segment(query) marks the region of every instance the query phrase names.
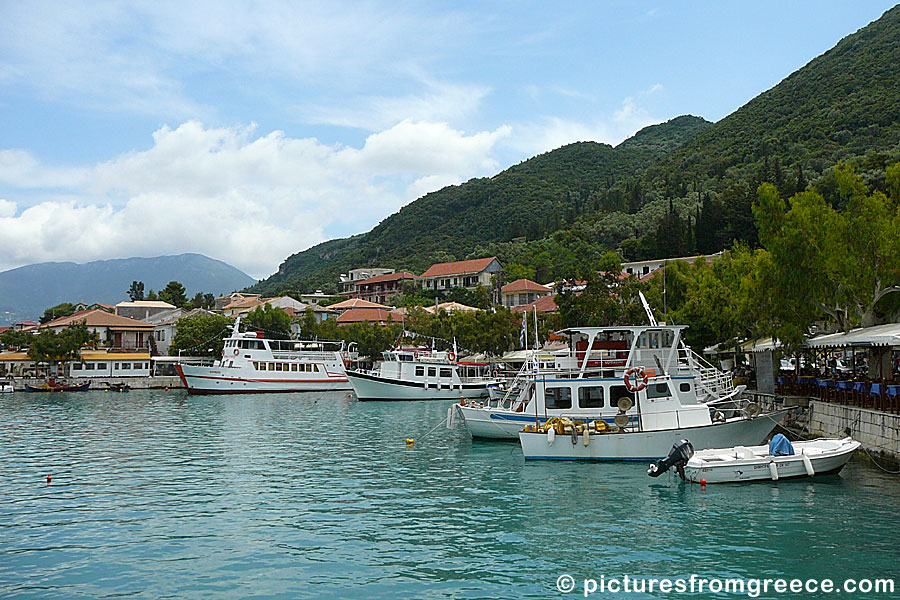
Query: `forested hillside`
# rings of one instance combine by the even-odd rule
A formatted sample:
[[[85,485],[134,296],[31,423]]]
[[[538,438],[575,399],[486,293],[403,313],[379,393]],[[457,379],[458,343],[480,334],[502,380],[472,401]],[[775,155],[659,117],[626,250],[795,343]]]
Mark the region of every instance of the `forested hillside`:
[[[436,261],[461,259],[471,254],[477,245],[487,242],[502,242],[522,237],[534,240],[571,225],[582,215],[636,208],[637,197],[628,197],[623,181],[639,176],[644,169],[673,148],[680,146],[711,124],[698,117],[682,116],[665,123],[645,128],[616,148],[594,142],[574,143],[527,160],[490,178],[476,179],[431,193],[406,206],[383,221],[370,232],[349,238],[325,242],[288,258],[276,274],[252,288],[267,293],[292,287],[327,286],[336,282],[338,274],[356,267],[379,265],[420,272]],[[619,187],[624,191],[608,193],[611,189]]]
[[[618,249],[627,260],[714,252],[730,246],[736,240],[758,245],[751,207],[761,183],[770,181],[785,198],[811,185],[836,207],[841,202],[832,168],[840,162],[850,163],[872,190],[884,189],[884,167],[900,157],[900,7],[896,7],[714,125],[689,115],[643,130],[616,147],[590,142],[575,143],[533,158],[492,177],[442,189],[413,202],[366,234],[330,241],[288,258],[276,274],[254,287],[258,292],[333,285],[339,273],[355,267],[380,265],[419,272],[433,262],[497,254],[509,269],[508,277],[525,276],[544,281],[570,273],[577,263],[610,249]]]

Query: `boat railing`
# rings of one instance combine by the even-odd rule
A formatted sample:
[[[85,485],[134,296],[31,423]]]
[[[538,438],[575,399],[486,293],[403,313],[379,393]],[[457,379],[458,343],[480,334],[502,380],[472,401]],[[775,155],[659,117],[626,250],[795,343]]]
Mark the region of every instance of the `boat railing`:
[[[211,357],[187,357],[183,358],[179,358],[178,363],[179,364],[194,366],[214,366],[218,359]]]
[[[735,390],[732,375],[716,368],[701,356],[686,346],[680,346],[678,356],[679,368],[685,368],[694,376],[698,390],[698,398],[704,394],[713,399],[726,395]]]
[[[336,352],[332,352],[324,351],[320,352],[316,351],[280,351],[274,350],[272,353],[273,358],[279,360],[298,360],[305,359],[308,361],[330,361],[336,359]]]

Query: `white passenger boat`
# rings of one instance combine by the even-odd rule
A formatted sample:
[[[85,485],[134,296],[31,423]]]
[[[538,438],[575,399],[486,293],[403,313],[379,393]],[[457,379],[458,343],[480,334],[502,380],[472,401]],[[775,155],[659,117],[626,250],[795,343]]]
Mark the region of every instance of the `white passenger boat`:
[[[0,393],[12,393],[14,390],[14,384],[10,381],[0,381]]]
[[[569,339],[568,348],[549,355],[537,353],[523,367],[504,393],[482,403],[462,402],[452,407],[449,416],[451,421],[460,415],[472,437],[516,439],[525,424],[541,424],[552,417],[563,417],[592,423],[598,420],[612,426],[616,419],[631,427],[640,425],[641,407],[649,403],[659,404],[665,397],[685,407],[682,415],[706,415],[705,421],[720,420],[734,415],[743,386],[734,386],[730,375],[716,369],[684,344],[682,336],[685,326],[657,325],[646,326],[570,328],[557,333]],[[629,403],[628,410],[620,411],[619,403],[624,397]],[[664,455],[671,443],[667,441],[663,450]],[[692,417],[694,423],[701,423],[700,417]]]
[[[455,362],[455,355],[451,352],[434,351],[425,349],[396,349],[383,353],[384,360],[373,371],[349,370],[347,375],[359,400],[363,401],[378,400],[450,400],[487,398],[489,386],[496,385],[497,380],[482,375],[485,367],[480,365],[468,365]]]
[[[229,394],[349,390],[351,386],[346,375],[345,365],[356,360],[355,354],[346,350],[341,342],[333,342],[267,339],[259,332],[240,332],[240,318],[235,321],[230,337],[225,339],[221,358],[211,365],[193,364],[187,361],[176,364],[175,368],[189,394]]]
[[[793,453],[786,455],[773,451],[771,445],[706,449],[696,451],[683,465],[683,478],[690,482],[721,483],[772,480],[818,476],[839,473],[860,446],[859,442],[848,437],[841,439],[821,439],[788,443]],[[674,461],[671,466],[677,467],[680,461]]]

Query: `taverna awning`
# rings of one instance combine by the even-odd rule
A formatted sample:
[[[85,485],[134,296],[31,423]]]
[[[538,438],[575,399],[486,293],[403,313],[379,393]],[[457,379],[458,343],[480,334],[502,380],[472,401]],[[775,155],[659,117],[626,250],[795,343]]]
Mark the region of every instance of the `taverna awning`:
[[[864,347],[879,346],[900,347],[900,323],[892,323],[870,327],[854,329],[848,332],[843,332],[825,335],[807,340],[806,346],[812,348],[858,346]]]

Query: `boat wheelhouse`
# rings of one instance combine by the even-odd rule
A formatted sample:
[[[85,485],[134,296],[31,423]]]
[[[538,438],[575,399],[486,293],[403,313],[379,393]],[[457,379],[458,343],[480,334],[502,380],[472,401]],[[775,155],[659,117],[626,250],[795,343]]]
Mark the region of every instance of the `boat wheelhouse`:
[[[225,339],[221,357],[211,365],[197,364],[185,361],[174,366],[189,394],[221,394],[349,390],[351,386],[346,376],[345,365],[355,361],[357,356],[345,348],[342,342],[267,339],[261,332],[240,332],[240,318],[235,321],[230,337]]]
[[[383,353],[383,361],[373,371],[349,370],[347,375],[359,400],[450,400],[487,398],[489,387],[497,381],[486,376],[488,365],[456,362],[454,353],[415,348],[417,349],[395,349]]]
[[[534,352],[513,380],[500,388],[503,392],[493,392],[491,399],[483,403],[461,403],[452,407],[451,418],[459,413],[472,437],[502,438],[515,439],[526,424],[540,424],[554,417],[575,419],[587,422],[602,421],[609,425],[624,419],[630,424],[639,418],[638,396],[650,401],[669,396],[690,411],[729,415],[744,386],[735,387],[730,375],[716,369],[687,346],[682,339],[686,326],[652,324],[647,326],[584,327],[566,329],[557,333],[568,338],[568,348],[552,353],[552,362],[544,352]],[[627,410],[619,410],[623,400],[629,404]]]

